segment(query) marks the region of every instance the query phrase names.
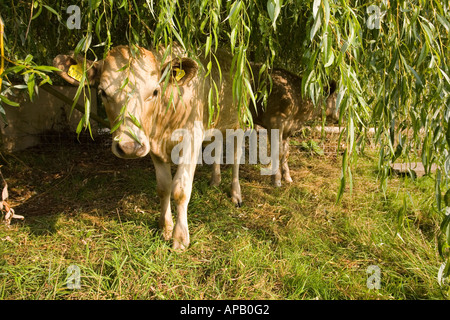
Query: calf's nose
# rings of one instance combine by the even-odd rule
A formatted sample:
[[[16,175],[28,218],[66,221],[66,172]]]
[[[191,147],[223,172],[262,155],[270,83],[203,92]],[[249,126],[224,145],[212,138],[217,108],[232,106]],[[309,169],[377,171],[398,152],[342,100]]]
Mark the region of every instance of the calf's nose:
[[[136,147],[135,143],[133,142],[123,142],[115,144],[115,148],[117,153],[120,157],[125,157],[130,155],[134,155]]]
[[[112,149],[113,153],[117,156],[121,158],[134,158],[141,157],[145,156],[148,152],[148,149],[145,144],[140,144],[136,142],[130,141],[125,142],[121,141],[123,142],[113,142]]]

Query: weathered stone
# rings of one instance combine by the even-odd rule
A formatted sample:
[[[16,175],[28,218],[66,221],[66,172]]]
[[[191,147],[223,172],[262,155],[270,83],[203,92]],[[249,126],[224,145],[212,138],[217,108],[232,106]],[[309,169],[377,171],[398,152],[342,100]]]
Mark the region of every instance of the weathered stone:
[[[0,127],[2,142],[1,148],[5,151],[12,152],[21,150],[39,144],[41,140],[41,135],[48,132],[75,132],[78,124],[82,116],[82,113],[74,109],[71,115],[71,105],[68,105],[44,90],[39,90],[39,94],[35,95],[33,103],[30,100],[27,93],[23,93],[16,97],[9,97],[9,99],[19,103],[20,107],[14,107],[3,104],[6,113],[7,125],[0,123]],[[74,97],[78,88],[73,86],[54,86],[52,87],[72,99]],[[92,89],[91,108],[92,113],[97,111],[97,102],[95,89]],[[91,120],[92,133],[96,133],[97,124]],[[84,106],[83,93],[78,101],[80,105]]]
[[[425,174],[425,170],[424,166],[422,162],[413,162],[411,163],[395,163],[391,165],[391,169],[398,174],[409,174],[409,170],[413,172],[414,172],[417,177],[421,177]],[[431,167],[430,172],[433,173],[436,171],[437,167],[434,163]]]

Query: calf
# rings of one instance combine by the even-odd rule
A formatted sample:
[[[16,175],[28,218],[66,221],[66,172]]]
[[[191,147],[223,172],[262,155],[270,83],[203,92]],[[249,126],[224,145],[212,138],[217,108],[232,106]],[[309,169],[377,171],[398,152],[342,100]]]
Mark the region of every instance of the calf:
[[[208,124],[208,95],[211,83],[195,60],[188,58],[179,47],[174,45],[169,53],[165,47],[158,51],[140,48],[133,54],[127,46],[119,46],[112,49],[104,60],[96,62],[87,61],[88,70],[86,74],[90,84],[97,83],[113,130],[112,153],[121,158],[132,158],[143,157],[150,154],[156,170],[157,190],[161,205],[160,227],[166,240],[173,238],[173,248],[182,250],[188,247],[190,241],[187,218],[187,208],[191,195],[193,179],[197,161]],[[220,65],[220,71],[215,62],[211,72],[211,77],[218,85],[220,113],[211,126],[224,132],[228,129],[237,129],[239,125],[237,107],[232,98],[232,85],[230,73],[231,57],[224,52],[218,52],[217,59]],[[172,151],[181,140],[174,139],[176,129],[183,129],[196,138],[183,141],[188,147],[182,150],[191,150],[182,156],[186,161],[180,163],[173,179],[170,168]],[[60,75],[73,84],[79,83],[69,75],[72,66],[78,63],[72,56],[60,55],[54,59],[54,65],[61,70]],[[233,173],[231,193],[233,201],[237,206],[242,202],[238,175],[239,161],[235,160],[233,166]],[[174,227],[170,205],[171,194],[177,206],[177,219]],[[234,153],[235,159],[240,159],[241,146],[236,143]]]
[[[273,85],[265,109],[262,102],[257,103],[257,108],[251,108],[251,111],[254,123],[267,129],[270,135],[272,129],[279,129],[279,137],[280,147],[279,154],[280,160],[278,168],[273,176],[273,182],[275,186],[281,186],[281,180],[282,176],[288,183],[292,182],[288,166],[289,144],[289,139],[292,134],[301,129],[305,122],[312,119],[319,118],[322,114],[322,108],[314,106],[311,100],[301,97],[302,78],[282,69],[274,69],[271,75]],[[326,117],[331,116],[336,119],[335,109],[336,95],[336,83],[332,81],[327,92],[329,95],[326,101]],[[254,76],[258,75],[258,68],[254,67]]]

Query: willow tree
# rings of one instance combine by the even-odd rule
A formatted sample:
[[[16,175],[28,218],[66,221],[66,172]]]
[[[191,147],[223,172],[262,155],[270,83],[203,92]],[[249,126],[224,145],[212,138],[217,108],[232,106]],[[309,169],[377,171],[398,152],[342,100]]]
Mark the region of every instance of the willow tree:
[[[242,120],[252,125],[249,110],[256,99],[266,99],[270,88],[270,81],[261,81],[267,85],[253,91],[250,84],[253,76],[268,80],[267,76],[274,66],[281,66],[302,76],[302,93],[319,106],[323,100],[323,88],[331,78],[338,82],[337,104],[340,114],[340,123],[345,129],[340,137],[346,144],[342,160],[342,176],[337,200],[341,199],[346,185],[352,186],[352,173],[358,154],[363,150],[368,127],[375,127],[375,140],[379,146],[379,168],[382,189],[386,187],[391,163],[399,159],[409,161],[419,157],[427,170],[435,163],[438,168],[435,177],[435,210],[442,218],[439,252],[443,260],[440,276],[450,274],[450,194],[448,182],[450,167],[450,129],[448,123],[450,112],[449,30],[450,26],[449,1],[426,0],[406,1],[375,0],[371,1],[343,0],[107,0],[81,0],[75,8],[69,0],[40,0],[26,1],[4,0],[0,5],[0,13],[5,25],[4,61],[5,69],[2,74],[1,103],[17,105],[8,98],[16,90],[26,90],[31,97],[43,84],[55,81],[50,64],[54,55],[72,50],[90,59],[102,59],[113,45],[127,44],[132,48],[139,47],[171,46],[176,40],[191,56],[203,55],[213,62],[218,48],[228,48],[234,56],[232,65],[234,98],[239,102]],[[255,75],[247,72],[249,61],[262,63],[261,74]],[[78,129],[89,128],[89,119],[85,117]],[[214,112],[214,99],[210,99],[210,113]],[[8,115],[0,108],[6,120]]]

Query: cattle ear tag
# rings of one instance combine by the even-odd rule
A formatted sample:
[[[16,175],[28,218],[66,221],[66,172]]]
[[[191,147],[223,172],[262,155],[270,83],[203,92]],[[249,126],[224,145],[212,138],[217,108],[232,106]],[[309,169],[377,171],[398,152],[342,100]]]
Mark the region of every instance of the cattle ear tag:
[[[178,81],[181,80],[184,76],[185,75],[185,71],[179,68],[174,68],[175,72],[176,70],[176,74],[175,78],[177,82]]]
[[[83,76],[83,68],[81,64],[74,64],[69,67],[68,74],[70,77],[80,82]]]

